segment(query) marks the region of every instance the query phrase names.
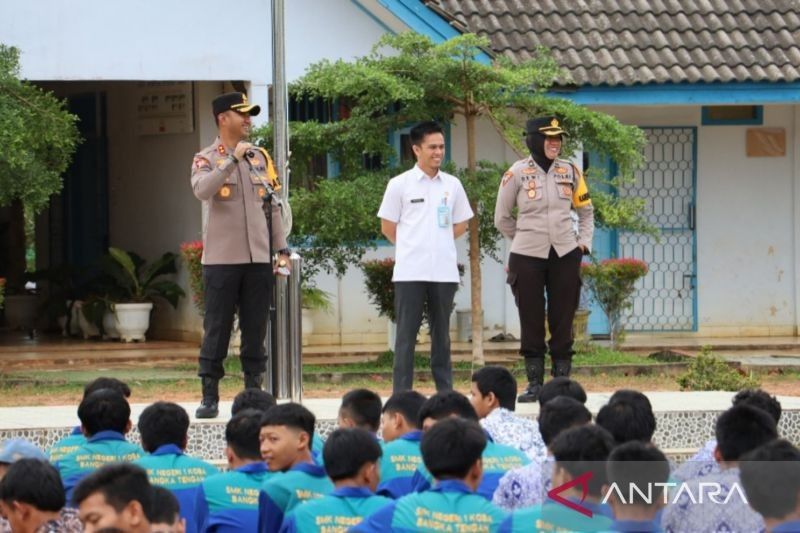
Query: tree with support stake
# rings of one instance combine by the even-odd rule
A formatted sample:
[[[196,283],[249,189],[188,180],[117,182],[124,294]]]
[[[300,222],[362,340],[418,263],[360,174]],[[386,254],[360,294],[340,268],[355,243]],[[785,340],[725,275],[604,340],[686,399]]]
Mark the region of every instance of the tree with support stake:
[[[466,190],[475,216],[469,223],[469,270],[471,294],[473,363],[484,365],[481,284],[481,256],[496,253],[499,235],[491,226],[493,200],[501,175],[491,163],[478,162],[476,140],[478,122],[486,118],[507,142],[521,154],[525,151],[522,134],[525,118],[536,115],[555,114],[561,117],[573,135],[564,153],[569,153],[581,143],[583,149],[605,154],[617,163],[621,175],[614,180],[622,180],[641,164],[645,138],[638,128],[621,124],[614,117],[590,110],[565,99],[553,97],[548,92],[556,82],[564,84],[568,79],[544,49],[532,60],[515,64],[503,56],[486,65],[478,60],[490,44],[487,39],[470,34],[461,35],[438,45],[420,34],[406,33],[386,36],[378,42],[370,55],[351,61],[323,61],[311,66],[306,74],[290,89],[296,95],[341,103],[348,111],[337,121],[306,126],[305,135],[314,136],[340,160],[343,173],[356,171],[365,154],[385,154],[391,149],[386,140],[388,131],[399,130],[417,121],[435,119],[466,128],[467,168],[457,172]],[[635,200],[616,198],[609,194],[595,193],[594,197],[597,225],[638,230],[649,228],[642,215],[643,204]]]

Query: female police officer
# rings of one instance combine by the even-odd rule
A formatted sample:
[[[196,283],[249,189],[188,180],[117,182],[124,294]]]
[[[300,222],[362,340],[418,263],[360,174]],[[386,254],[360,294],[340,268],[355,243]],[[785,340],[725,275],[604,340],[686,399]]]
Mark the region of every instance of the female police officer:
[[[572,325],[580,294],[580,264],[583,254],[590,251],[594,226],[593,209],[586,184],[579,170],[569,162],[558,158],[564,133],[556,117],[549,116],[528,120],[526,127],[526,144],[532,156],[515,163],[502,177],[495,210],[495,225],[501,233],[512,240],[507,279],[518,307],[521,327],[521,349],[529,382],[526,392],[519,397],[520,402],[537,402],[544,376],[544,356],[548,349],[545,339],[545,302],[550,333],[549,349],[553,363],[552,376],[568,376],[571,368],[573,338]],[[578,230],[576,234],[572,216],[573,208],[578,214]],[[516,206],[516,219],[511,213]]]

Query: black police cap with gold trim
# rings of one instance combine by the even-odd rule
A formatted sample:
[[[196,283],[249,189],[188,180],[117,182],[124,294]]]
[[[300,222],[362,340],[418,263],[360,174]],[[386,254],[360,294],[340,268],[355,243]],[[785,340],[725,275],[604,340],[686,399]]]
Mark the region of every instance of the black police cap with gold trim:
[[[535,133],[540,133],[546,136],[566,135],[566,132],[561,128],[561,123],[557,117],[553,116],[546,116],[528,120],[526,124],[526,134]]]
[[[219,114],[229,110],[233,110],[241,113],[245,113],[256,117],[260,112],[260,105],[250,105],[245,94],[238,92],[229,92],[216,97],[212,102],[212,109],[215,117]]]

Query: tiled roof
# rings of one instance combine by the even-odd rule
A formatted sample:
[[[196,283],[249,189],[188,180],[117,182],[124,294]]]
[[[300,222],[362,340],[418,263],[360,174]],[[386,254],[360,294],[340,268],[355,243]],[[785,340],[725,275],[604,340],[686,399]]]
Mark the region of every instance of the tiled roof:
[[[551,50],[559,64],[567,70],[576,85],[625,85],[658,83],[737,82],[756,81],[791,82],[800,80],[800,0],[422,0],[429,6],[452,20],[453,24],[463,30],[487,36],[495,53],[506,55],[517,61],[530,58],[537,48],[543,46]]]

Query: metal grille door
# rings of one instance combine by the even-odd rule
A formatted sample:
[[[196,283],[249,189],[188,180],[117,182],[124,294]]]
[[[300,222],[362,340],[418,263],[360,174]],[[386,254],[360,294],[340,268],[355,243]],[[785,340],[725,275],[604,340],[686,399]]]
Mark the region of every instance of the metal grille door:
[[[696,301],[695,192],[696,128],[681,128],[645,128],[648,141],[645,153],[646,165],[636,173],[634,183],[624,185],[619,191],[620,197],[637,197],[646,200],[646,216],[650,223],[660,229],[658,238],[620,231],[618,245],[618,256],[641,259],[649,263],[648,275],[638,282],[632,308],[625,318],[625,328],[630,331],[677,331],[696,330]]]

